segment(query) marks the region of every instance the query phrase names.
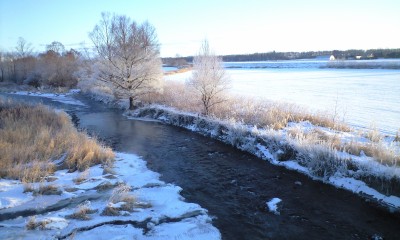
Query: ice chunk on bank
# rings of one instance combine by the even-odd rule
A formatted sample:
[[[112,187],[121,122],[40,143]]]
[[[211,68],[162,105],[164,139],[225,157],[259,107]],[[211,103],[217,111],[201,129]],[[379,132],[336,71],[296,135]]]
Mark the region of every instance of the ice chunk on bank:
[[[270,212],[274,213],[276,215],[280,215],[280,212],[278,210],[278,206],[276,205],[282,201],[280,198],[274,198],[272,199],[268,202],[266,203]]]

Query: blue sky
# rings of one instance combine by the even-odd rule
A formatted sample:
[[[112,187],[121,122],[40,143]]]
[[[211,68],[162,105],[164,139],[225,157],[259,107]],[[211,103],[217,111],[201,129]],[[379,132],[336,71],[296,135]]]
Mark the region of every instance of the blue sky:
[[[161,47],[162,57],[180,55],[186,56],[196,54],[203,39],[207,38],[217,54],[227,54],[278,51],[308,51],[315,50],[387,48],[400,48],[400,1],[396,0],[294,0],[201,0],[196,1],[190,0],[116,0],[112,1],[98,0],[0,0],[0,49],[4,51],[11,50],[16,44],[18,37],[22,37],[32,44],[36,51],[43,51],[45,45],[55,41],[63,43],[68,48],[79,48],[79,43],[91,44],[88,34],[100,19],[100,14],[105,11],[128,16],[138,22],[148,20],[156,29]]]

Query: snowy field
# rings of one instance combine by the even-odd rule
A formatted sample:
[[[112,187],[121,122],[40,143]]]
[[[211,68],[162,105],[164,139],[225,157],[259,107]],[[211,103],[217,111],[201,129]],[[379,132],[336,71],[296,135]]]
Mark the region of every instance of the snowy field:
[[[261,62],[251,63],[226,63],[228,73],[232,80],[231,92],[235,94],[286,102],[295,103],[306,107],[314,111],[327,111],[331,113],[336,112],[339,117],[354,127],[367,128],[375,126],[385,134],[395,135],[399,129],[400,107],[399,95],[400,91],[400,70],[368,69],[320,69],[320,61],[282,61],[265,63]],[[166,76],[167,80],[184,81],[191,76],[191,71],[189,72]]]

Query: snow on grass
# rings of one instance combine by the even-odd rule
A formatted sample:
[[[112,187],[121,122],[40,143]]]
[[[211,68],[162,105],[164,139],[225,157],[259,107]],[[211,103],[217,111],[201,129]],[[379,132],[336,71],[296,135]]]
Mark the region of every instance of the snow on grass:
[[[23,185],[20,181],[0,180],[0,200],[3,207],[0,211],[0,239],[16,238],[21,239],[47,239],[68,237],[72,236],[76,239],[123,239],[135,237],[139,239],[222,239],[219,231],[213,226],[206,210],[197,204],[185,202],[184,198],[180,195],[181,188],[177,186],[159,180],[159,174],[151,171],[146,166],[146,162],[136,155],[117,152],[114,170],[115,174],[103,173],[103,169],[99,164],[90,168],[84,180],[79,183],[73,181],[81,173],[77,172],[70,173],[65,170],[55,171],[51,184],[57,185],[62,191],[62,195],[34,196],[30,193],[23,193]],[[132,197],[133,211],[123,207],[128,203],[123,199],[117,203],[110,203],[113,188],[98,191],[98,186],[108,182],[112,187],[122,183],[132,188],[125,193]],[[79,214],[81,204],[89,205],[90,211],[82,219],[69,217]],[[111,216],[102,214],[107,207],[111,207],[116,214]],[[54,210],[48,210],[56,206],[62,206]],[[18,199],[13,202],[9,199]],[[30,211],[34,213],[25,214]],[[31,230],[27,230],[28,225]]]
[[[270,212],[274,213],[276,215],[280,215],[280,212],[278,210],[278,205],[282,200],[279,198],[272,198],[271,200],[266,203],[268,208]]]

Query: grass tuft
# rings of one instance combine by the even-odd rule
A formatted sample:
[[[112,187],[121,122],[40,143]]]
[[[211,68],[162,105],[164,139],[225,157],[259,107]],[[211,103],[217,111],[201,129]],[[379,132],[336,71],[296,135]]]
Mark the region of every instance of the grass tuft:
[[[119,185],[113,190],[113,191],[110,197],[109,202],[105,209],[103,211],[101,215],[108,216],[117,216],[121,215],[121,211],[128,212],[132,212],[137,208],[147,208],[151,207],[151,205],[146,203],[138,203],[136,197],[130,194],[131,188],[131,187],[123,183]]]
[[[97,212],[97,210],[91,209],[91,205],[89,201],[85,201],[85,202],[79,205],[78,205],[77,209],[73,214],[69,215],[66,216],[66,218],[82,220],[90,220],[91,218],[89,215]]]
[[[38,221],[36,218],[36,216],[31,216],[28,221],[26,225],[26,229],[29,230],[33,230],[38,229],[42,230],[46,228],[46,225],[50,222],[47,220]]]

